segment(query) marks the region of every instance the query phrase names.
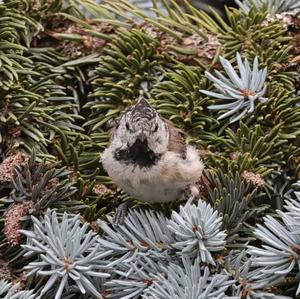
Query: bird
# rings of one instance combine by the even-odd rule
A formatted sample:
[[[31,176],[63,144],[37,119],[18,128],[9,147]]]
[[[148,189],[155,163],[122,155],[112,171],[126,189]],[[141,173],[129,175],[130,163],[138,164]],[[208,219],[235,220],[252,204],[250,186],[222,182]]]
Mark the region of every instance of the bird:
[[[173,201],[181,197],[187,190],[192,195],[196,196],[198,193],[197,182],[201,176],[204,169],[204,165],[199,153],[195,147],[186,143],[184,132],[178,129],[168,120],[164,118],[143,98],[134,105],[127,109],[115,123],[112,129],[109,143],[107,147],[101,155],[101,161],[104,169],[114,183],[128,194],[141,201],[152,203],[163,203]],[[120,224],[124,221],[129,204],[125,202],[118,207],[114,221],[116,225]]]

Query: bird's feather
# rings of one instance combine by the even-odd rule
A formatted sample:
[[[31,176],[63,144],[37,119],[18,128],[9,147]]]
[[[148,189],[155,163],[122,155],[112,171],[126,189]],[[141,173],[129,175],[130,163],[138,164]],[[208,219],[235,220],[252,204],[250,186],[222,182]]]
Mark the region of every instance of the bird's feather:
[[[174,127],[174,126],[169,120],[165,120],[168,126],[170,134],[169,139],[168,151],[174,152],[180,154],[181,157],[185,158],[186,156],[186,151],[185,134],[184,132]]]

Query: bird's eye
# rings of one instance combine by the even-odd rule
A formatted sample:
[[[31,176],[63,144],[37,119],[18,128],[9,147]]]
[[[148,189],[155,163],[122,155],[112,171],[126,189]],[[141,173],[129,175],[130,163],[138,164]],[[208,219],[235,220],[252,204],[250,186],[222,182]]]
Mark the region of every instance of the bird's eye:
[[[130,123],[126,122],[126,129],[129,130],[130,129],[129,124]]]
[[[153,132],[157,132],[158,128],[158,124],[157,123],[153,131]]]

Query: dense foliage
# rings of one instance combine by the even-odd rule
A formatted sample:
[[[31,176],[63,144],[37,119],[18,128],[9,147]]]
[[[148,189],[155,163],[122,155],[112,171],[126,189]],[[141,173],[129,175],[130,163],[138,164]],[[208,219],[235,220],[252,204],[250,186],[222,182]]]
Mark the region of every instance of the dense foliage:
[[[224,12],[197,5],[197,1],[158,0],[154,1],[114,0],[101,1],[85,0],[5,0],[0,2],[0,282],[0,298],[66,298],[157,299],[254,298],[300,298],[300,164],[300,13],[298,1],[265,0],[236,1],[237,6],[225,8]],[[101,153],[108,144],[110,123],[141,97],[146,98],[161,114],[187,133],[187,141],[198,147],[206,169],[201,181],[199,198],[180,198],[173,203],[149,205],[136,200],[123,225],[116,228],[111,224],[116,207],[130,197],[112,183],[100,163]]]

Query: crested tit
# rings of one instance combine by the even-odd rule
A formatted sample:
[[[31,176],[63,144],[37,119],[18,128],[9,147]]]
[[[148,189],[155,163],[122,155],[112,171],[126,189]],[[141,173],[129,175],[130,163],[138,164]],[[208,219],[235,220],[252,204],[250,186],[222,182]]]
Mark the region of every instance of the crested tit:
[[[155,109],[150,106],[146,100],[142,99],[137,104],[126,111],[121,117],[115,128],[113,128],[109,145],[102,154],[102,163],[104,168],[114,183],[116,184],[129,194],[139,200],[151,203],[160,202],[167,202],[175,200],[181,196],[188,188],[193,195],[196,195],[198,191],[195,183],[198,181],[202,174],[204,167],[198,152],[194,147],[185,143],[183,134],[168,121],[161,116]],[[121,206],[121,210],[124,210],[124,206]],[[124,217],[124,211],[118,211],[122,213]]]

